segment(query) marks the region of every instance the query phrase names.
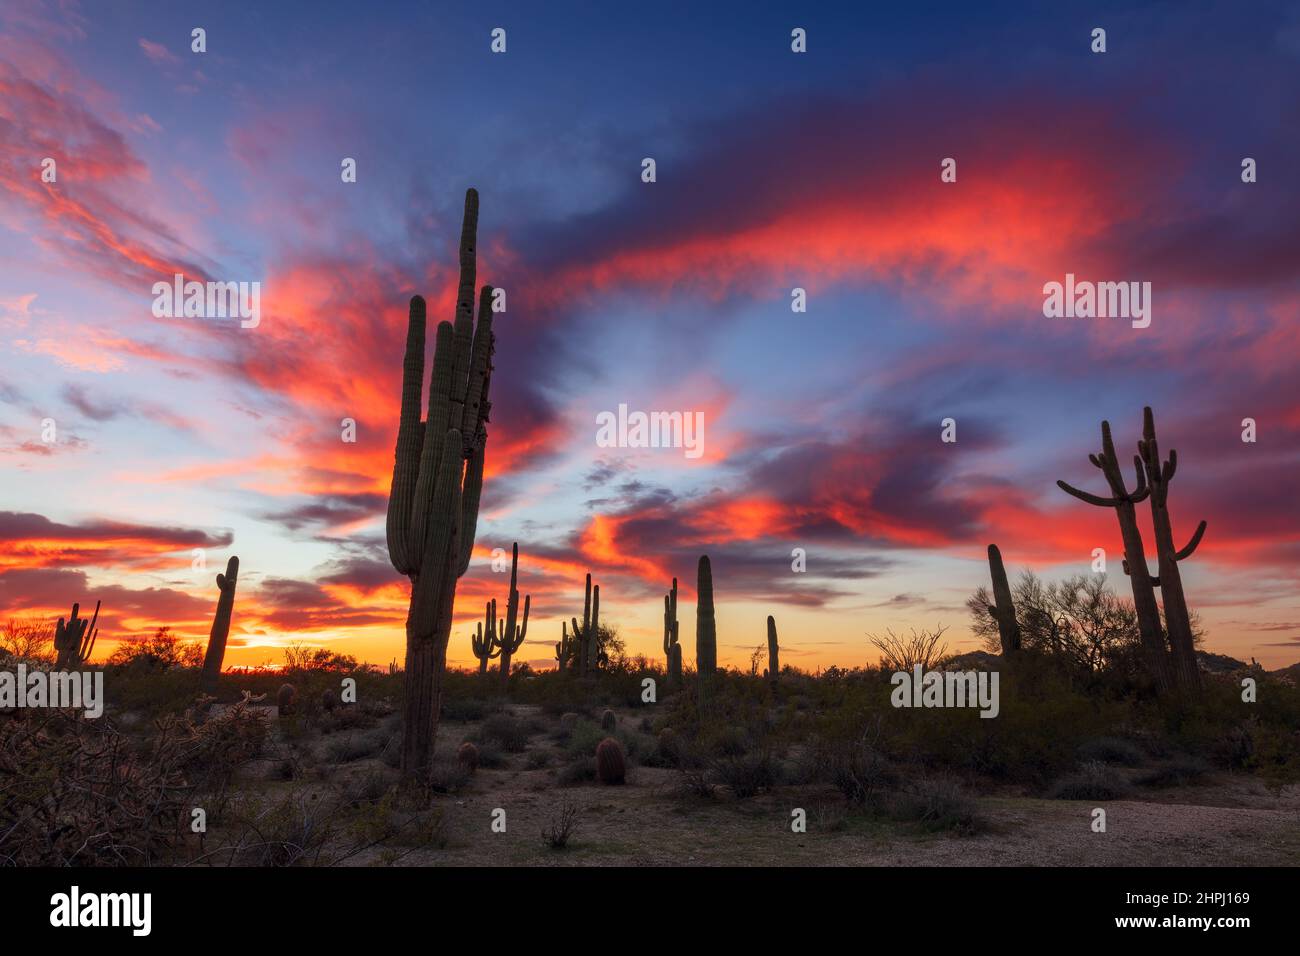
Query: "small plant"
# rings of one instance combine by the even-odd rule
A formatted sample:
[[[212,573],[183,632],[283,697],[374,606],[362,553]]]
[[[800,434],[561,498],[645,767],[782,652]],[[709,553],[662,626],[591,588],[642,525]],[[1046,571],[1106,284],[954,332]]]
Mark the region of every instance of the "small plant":
[[[1172,760],[1143,775],[1136,781],[1140,786],[1156,788],[1183,786],[1201,783],[1208,774],[1210,769],[1208,764],[1198,758],[1182,758]]]
[[[975,801],[966,793],[958,780],[947,776],[924,776],[895,798],[893,809],[895,818],[917,822],[923,829],[934,831],[954,831],[960,835],[971,835],[982,827],[983,821],[979,818]]]
[[[478,747],[473,742],[465,741],[460,746],[457,753],[457,758],[460,765],[465,768],[469,774],[473,774],[478,768],[480,756]]]
[[[570,800],[564,799],[551,816],[548,825],[542,829],[541,834],[544,845],[553,850],[561,850],[567,847],[569,839],[577,829],[579,817],[579,811],[576,805]]]
[[[1051,789],[1050,796],[1056,799],[1081,799],[1105,801],[1119,799],[1126,795],[1130,790],[1129,784],[1115,769],[1100,761],[1093,760],[1082,763],[1077,771],[1059,780]]]
[[[616,728],[617,722],[617,717],[611,709],[607,709],[602,713],[601,720],[601,728],[607,733],[613,733]]]
[[[620,785],[626,782],[626,763],[622,746],[615,738],[606,738],[597,745],[595,753],[596,773],[597,782],[607,785]]]
[[[1110,737],[1098,737],[1087,741],[1078,748],[1078,753],[1081,759],[1099,761],[1110,764],[1125,766],[1140,766],[1146,757],[1138,746],[1122,738]]]

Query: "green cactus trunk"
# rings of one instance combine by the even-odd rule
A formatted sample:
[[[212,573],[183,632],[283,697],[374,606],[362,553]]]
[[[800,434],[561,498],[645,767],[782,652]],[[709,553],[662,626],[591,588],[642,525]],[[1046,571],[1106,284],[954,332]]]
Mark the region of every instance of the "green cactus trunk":
[[[677,617],[678,583],[674,576],[672,583],[671,591],[665,595],[664,632],[664,649],[666,657],[666,674],[669,687],[679,686],[682,680],[681,663],[681,649],[679,641],[679,623]]]
[[[769,658],[768,677],[774,686],[778,681],[780,669],[778,636],[774,617],[769,615],[767,619],[767,638]]]
[[[1143,439],[1139,444],[1140,457],[1151,489],[1150,504],[1158,558],[1158,576],[1152,583],[1160,588],[1174,676],[1183,692],[1197,693],[1201,687],[1201,677],[1196,657],[1194,637],[1178,565],[1195,551],[1205,531],[1206,522],[1202,519],[1185,549],[1178,550],[1174,543],[1171,518],[1168,508],[1168,489],[1177,468],[1177,451],[1171,448],[1168,459],[1162,465],[1156,436],[1152,408],[1145,407]],[[1135,569],[1130,565],[1130,577]]]
[[[79,618],[79,603],[73,603],[70,616],[66,619],[60,618],[56,625],[54,640],[56,655],[55,670],[63,670],[82,667],[90,658],[97,635],[97,620],[100,609],[101,602],[97,601],[95,612],[91,619]]]
[[[488,415],[491,360],[494,347],[490,286],[481,289],[477,325],[474,319],[475,253],[478,210],[477,191],[467,190],[460,248],[460,274],[455,321],[438,324],[426,419],[420,419],[424,385],[426,309],[422,296],[411,298],[403,372],[401,408],[386,526],[389,556],[395,570],[410,577],[412,588],[406,631],[407,638],[401,767],[407,781],[424,780],[431,768],[456,586],[470,563],[482,489]]]
[[[997,623],[1003,657],[1011,657],[1021,650],[1021,631],[1017,620],[1010,587],[1000,552],[995,544],[990,544],[987,549],[994,594],[996,605],[990,605],[987,610]]]
[[[515,542],[512,551],[512,562],[506,621],[498,639],[501,649],[500,678],[500,689],[503,696],[508,695],[511,661],[514,653],[519,650],[525,640],[530,606],[530,595],[525,597],[522,626],[516,626],[519,607],[519,594],[517,586],[518,546]]]
[[[216,575],[216,582],[219,589],[219,597],[206,650],[200,682],[200,693],[215,696],[217,691],[231,624],[239,567],[238,556],[230,556],[225,573]]]
[[[702,677],[715,674],[717,665],[716,634],[711,567],[708,555],[699,558],[697,577],[697,671]]]
[[[1143,542],[1136,518],[1136,506],[1151,492],[1140,458],[1135,455],[1136,487],[1132,492],[1127,490],[1116,454],[1109,423],[1102,421],[1102,452],[1088,456],[1091,463],[1103,472],[1113,495],[1108,498],[1082,491],[1058,479],[1057,485],[1069,494],[1094,506],[1114,508],[1120,528],[1124,549],[1124,569],[1129,572],[1145,662],[1158,693],[1166,694],[1175,688],[1175,682],[1164,640],[1159,611],[1154,592],[1154,581],[1148,573]]]

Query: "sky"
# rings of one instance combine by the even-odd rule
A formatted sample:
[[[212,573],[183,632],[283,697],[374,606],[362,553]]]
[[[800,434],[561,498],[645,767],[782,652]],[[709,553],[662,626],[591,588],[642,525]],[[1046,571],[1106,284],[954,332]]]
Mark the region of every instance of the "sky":
[[[323,647],[380,665],[402,657],[409,583],[390,566],[384,540],[409,296],[426,295],[432,321],[453,318],[460,215],[468,186],[481,193],[478,280],[507,290],[506,311],[497,317],[485,488],[472,564],[460,582],[448,661],[469,666],[472,623],[509,588],[491,553],[520,543],[520,592],[532,595],[528,636],[515,660],[551,667],[562,621],[581,613],[585,572],[601,585],[601,611],[634,652],[662,658],[662,597],[677,576],[684,660],[694,662],[696,559],[712,558],[721,663],[745,668],[775,615],[785,663],[809,670],[874,662],[868,635],[945,625],[950,650],[976,648],[964,600],[988,579],[986,545],[997,542],[1013,577],[1028,568],[1050,579],[1091,572],[1094,548],[1106,549],[1111,585],[1127,596],[1116,516],[1061,493],[1057,478],[1101,494],[1099,422],[1109,419],[1126,461],[1152,405],[1162,446],[1180,452],[1169,504],[1179,545],[1206,519],[1204,542],[1179,568],[1212,650],[1278,667],[1300,660],[1300,513],[1295,492],[1300,450],[1300,183],[1300,7],[1283,3],[897,5],[658,4],[614,10],[605,4],[97,3],[0,0],[0,618],[57,615],[102,600],[99,656],[164,624],[184,638],[206,639],[227,557],[242,561],[227,666],[279,663],[288,644]],[[153,315],[154,283],[179,273],[195,281],[260,282],[261,322]],[[704,449],[601,447],[596,416],[619,408],[703,414]],[[1044,283],[1083,280],[1151,283],[1151,319],[1044,316]],[[1154,569],[1149,508],[1138,508]],[[793,29],[806,30],[806,53],[792,51]],[[505,29],[505,53],[491,51],[493,29]]]

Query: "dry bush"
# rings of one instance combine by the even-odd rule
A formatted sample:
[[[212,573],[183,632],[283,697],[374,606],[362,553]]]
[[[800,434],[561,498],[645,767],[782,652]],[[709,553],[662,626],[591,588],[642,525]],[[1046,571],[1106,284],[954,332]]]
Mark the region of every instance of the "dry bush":
[[[888,628],[884,635],[869,635],[869,641],[881,652],[880,669],[886,672],[911,672],[917,663],[926,672],[946,654],[948,645],[940,643],[947,628],[940,626],[932,631],[912,629],[909,635],[901,637]]]
[[[559,805],[551,816],[548,825],[540,832],[544,845],[551,849],[556,850],[564,849],[567,845],[570,838],[577,828],[579,819],[579,810],[574,802],[566,798]]]
[[[0,715],[0,862],[12,865],[76,866],[147,865],[165,862],[187,837],[191,810],[202,801],[210,811],[220,799],[235,768],[260,751],[265,734],[264,723],[241,704],[202,724],[175,716],[156,722],[154,734],[141,741],[125,737],[109,719],[88,719],[79,712],[52,710],[19,710]]]

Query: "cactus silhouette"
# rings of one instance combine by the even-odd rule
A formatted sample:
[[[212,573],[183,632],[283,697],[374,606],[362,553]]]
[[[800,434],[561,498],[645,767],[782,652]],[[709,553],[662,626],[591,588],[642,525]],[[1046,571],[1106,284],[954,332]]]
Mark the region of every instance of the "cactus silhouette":
[[[511,659],[513,655],[522,645],[526,637],[530,603],[530,595],[525,596],[522,624],[517,624],[519,605],[519,595],[517,583],[518,546],[515,542],[512,552],[511,576],[507,607],[507,614],[504,624],[496,635],[496,642],[500,648],[500,671],[501,691],[503,695],[507,694]]]
[[[80,668],[88,661],[92,653],[98,630],[96,625],[101,602],[97,601],[94,614],[91,619],[79,618],[79,603],[73,603],[70,616],[66,620],[60,617],[56,625],[54,641],[56,653],[56,669]]]
[[[771,614],[767,618],[767,639],[769,659],[768,678],[774,686],[779,678],[779,648],[777,630],[774,618]]]
[[[401,768],[406,779],[422,779],[431,768],[456,585],[470,564],[482,488],[490,404],[488,398],[494,341],[491,310],[492,288],[484,285],[480,293],[477,325],[472,312],[476,274],[477,191],[466,192],[460,247],[460,272],[455,321],[438,323],[426,418],[421,418],[425,360],[426,304],[421,296],[411,298],[402,379],[401,407],[386,525],[387,546],[392,565],[413,582],[406,628],[405,690]]]
[[[477,623],[477,629],[475,634],[471,636],[473,654],[479,659],[479,675],[486,674],[488,661],[499,656],[501,652],[497,639],[496,614],[496,601],[493,599],[485,604],[485,621]]]
[[[1170,449],[1168,458],[1162,465],[1155,429],[1152,408],[1144,407],[1143,439],[1138,442],[1139,457],[1146,474],[1158,560],[1158,576],[1152,579],[1152,585],[1160,588],[1174,672],[1180,686],[1187,691],[1199,691],[1201,680],[1195,653],[1194,639],[1178,564],[1192,555],[1198,546],[1206,529],[1206,522],[1202,519],[1188,543],[1181,549],[1175,548],[1168,504],[1169,484],[1176,472],[1178,461],[1176,450]],[[1125,572],[1131,576],[1149,574],[1146,564],[1135,565],[1125,561]]]
[[[586,575],[583,624],[580,628],[576,618],[571,619],[572,631],[578,646],[578,671],[580,676],[584,676],[590,671],[594,671],[598,665],[598,650],[599,608],[600,590],[599,585],[593,586],[590,572]]]
[[[562,621],[562,640],[555,644],[557,665],[557,671],[563,672],[570,669],[576,660],[578,653],[576,643],[576,637],[571,637],[568,632],[566,623]]]
[[[995,605],[988,605],[988,612],[997,623],[1003,657],[1009,657],[1021,650],[1021,633],[1012,599],[1010,587],[1000,552],[996,544],[990,544],[987,549],[994,594]]]
[[[216,575],[219,596],[207,646],[200,681],[200,693],[215,696],[219,680],[230,628],[239,567],[238,556],[230,556],[225,573]]]
[[[1136,506],[1151,493],[1141,457],[1134,455],[1136,485],[1132,492],[1127,490],[1116,453],[1108,421],[1102,421],[1102,449],[1099,454],[1089,454],[1089,461],[1103,473],[1111,490],[1111,497],[1098,496],[1073,487],[1062,480],[1057,481],[1058,486],[1067,493],[1094,506],[1114,509],[1120,526],[1126,568],[1147,569],[1143,540],[1136,519]],[[1175,680],[1167,651],[1154,589],[1154,580],[1146,573],[1130,574],[1131,584],[1145,663],[1159,693],[1166,694],[1175,688]]]
[[[696,642],[697,670],[702,677],[716,673],[717,658],[716,643],[716,624],[714,612],[712,575],[710,562],[707,555],[702,555],[699,560],[697,574],[697,638]]]
[[[682,678],[681,646],[679,642],[679,623],[677,617],[678,585],[677,579],[673,577],[671,590],[664,598],[665,609],[664,616],[664,649],[666,657],[667,680],[670,687],[680,685]]]

